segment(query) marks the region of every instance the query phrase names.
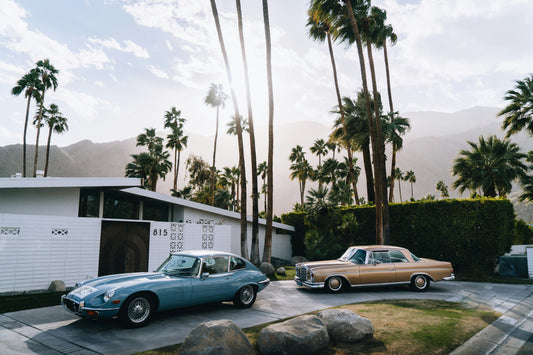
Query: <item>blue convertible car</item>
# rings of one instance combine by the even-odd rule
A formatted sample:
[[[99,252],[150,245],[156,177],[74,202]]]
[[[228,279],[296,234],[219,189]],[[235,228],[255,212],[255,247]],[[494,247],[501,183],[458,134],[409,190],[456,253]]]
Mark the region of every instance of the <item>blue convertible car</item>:
[[[83,318],[93,319],[118,317],[127,327],[139,327],[146,324],[154,312],[213,302],[232,301],[239,308],[251,307],[255,301],[257,293],[269,285],[270,280],[252,264],[239,256],[229,253],[202,250],[177,253],[169,256],[155,272],[122,274],[109,275],[81,282],[68,294],[63,296],[61,302],[65,309]]]

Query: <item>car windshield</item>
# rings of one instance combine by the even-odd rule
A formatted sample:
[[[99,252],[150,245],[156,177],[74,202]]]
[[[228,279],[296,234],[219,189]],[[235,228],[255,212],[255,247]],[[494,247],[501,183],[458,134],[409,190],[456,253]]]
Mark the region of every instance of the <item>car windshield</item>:
[[[184,276],[197,276],[199,272],[200,262],[200,258],[184,255],[171,255],[166,259],[156,271],[157,271],[169,274]]]
[[[344,253],[339,259],[339,260],[346,261],[350,260],[353,255],[355,254],[358,249],[356,248],[348,248]]]

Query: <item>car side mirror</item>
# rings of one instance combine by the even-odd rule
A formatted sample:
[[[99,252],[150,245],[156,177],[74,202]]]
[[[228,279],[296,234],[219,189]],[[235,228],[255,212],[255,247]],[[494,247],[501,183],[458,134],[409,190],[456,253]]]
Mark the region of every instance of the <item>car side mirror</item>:
[[[380,264],[383,262],[380,260],[374,260],[373,264],[374,262],[375,266],[376,264]]]
[[[209,277],[210,273],[209,275],[209,272],[204,272],[201,274],[201,278],[204,279],[208,277]]]

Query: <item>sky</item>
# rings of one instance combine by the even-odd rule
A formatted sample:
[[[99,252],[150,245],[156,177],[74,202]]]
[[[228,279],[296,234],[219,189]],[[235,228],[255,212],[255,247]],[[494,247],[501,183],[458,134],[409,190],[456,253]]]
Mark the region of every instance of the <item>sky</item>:
[[[86,139],[96,142],[107,142],[135,137],[147,128],[163,129],[164,114],[174,106],[186,117],[185,130],[191,133],[209,136],[214,134],[215,110],[205,105],[204,100],[211,83],[220,83],[230,93],[209,0],[169,0],[0,0],[0,146],[22,143],[23,127],[26,104],[24,96],[11,96],[11,90],[18,80],[40,60],[47,58],[59,70],[57,91],[47,91],[45,105],[55,103],[68,120],[69,132],[52,137],[52,145],[65,146]],[[454,112],[476,106],[504,107],[504,93],[533,71],[533,34],[531,23],[533,16],[533,0],[374,0],[372,4],[385,9],[399,41],[389,49],[393,99],[396,111],[404,112],[427,111]],[[336,103],[329,52],[326,44],[313,41],[306,33],[308,0],[269,0],[272,47],[275,124],[314,120],[330,127],[334,119],[330,111]],[[268,117],[264,28],[261,0],[243,0],[244,35],[250,75],[254,121],[257,126],[267,125]],[[241,112],[246,112],[242,65],[234,0],[217,0],[219,14]],[[354,97],[362,85],[356,48],[335,43],[334,49],[342,95]],[[383,54],[375,50],[374,55],[379,90],[386,96]],[[234,110],[229,99],[221,114],[222,124],[228,123]],[[28,142],[35,141],[35,129],[29,129]],[[30,113],[34,114],[37,108],[33,103]]]

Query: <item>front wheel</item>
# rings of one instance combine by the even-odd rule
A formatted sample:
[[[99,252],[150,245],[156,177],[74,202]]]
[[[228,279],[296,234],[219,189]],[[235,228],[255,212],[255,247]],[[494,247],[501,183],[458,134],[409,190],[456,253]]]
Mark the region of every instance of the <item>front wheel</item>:
[[[430,280],[427,276],[423,275],[417,275],[412,278],[411,283],[410,285],[413,290],[420,292],[426,291],[429,288],[430,284]]]
[[[236,307],[241,308],[247,308],[251,307],[254,303],[255,302],[257,293],[255,288],[251,285],[247,285],[239,289],[239,290],[234,297],[233,302]]]
[[[154,309],[153,307],[153,303],[150,297],[145,295],[135,295],[127,299],[120,311],[119,318],[125,326],[132,328],[136,328],[141,327],[147,324],[150,319]]]
[[[334,276],[326,280],[325,286],[327,291],[333,293],[339,293],[342,291],[343,287],[343,281],[340,277]]]

